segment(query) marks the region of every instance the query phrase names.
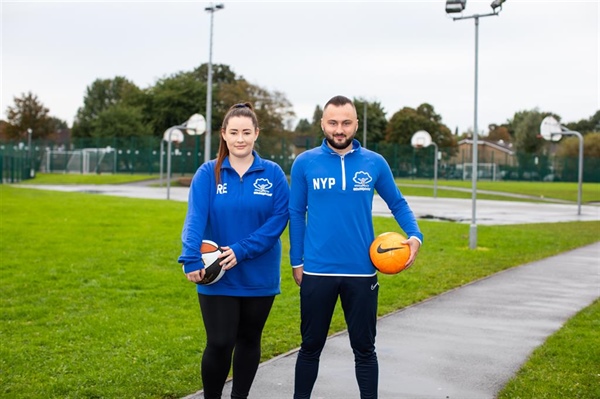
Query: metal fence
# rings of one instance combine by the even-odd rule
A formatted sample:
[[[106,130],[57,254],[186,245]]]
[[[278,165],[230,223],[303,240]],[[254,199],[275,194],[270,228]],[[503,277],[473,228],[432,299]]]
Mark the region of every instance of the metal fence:
[[[121,173],[158,175],[166,171],[166,145],[158,138],[151,137],[141,138],[126,138],[96,139],[74,139],[68,144],[57,144],[44,141],[33,141],[31,148],[21,142],[0,142],[0,168],[1,182],[16,182],[34,177],[36,172],[57,173]],[[478,160],[478,178],[482,180],[563,181],[578,182],[578,157],[560,157],[517,153],[503,158],[480,154]],[[369,148],[384,155],[396,177],[423,178],[434,178],[434,146],[416,149],[411,146],[382,143]],[[196,136],[185,142],[173,145],[171,149],[171,172],[173,177],[192,175],[204,161],[204,141]],[[259,143],[257,149],[262,157],[277,162],[288,174],[296,154],[321,143],[314,140],[304,140],[301,147],[294,145],[292,140],[282,140],[276,144],[269,143],[268,147]],[[470,160],[450,156],[449,149],[439,147],[438,166],[438,179],[471,180],[472,165]],[[600,182],[600,158],[584,157],[583,182]],[[212,153],[216,153],[216,145]]]

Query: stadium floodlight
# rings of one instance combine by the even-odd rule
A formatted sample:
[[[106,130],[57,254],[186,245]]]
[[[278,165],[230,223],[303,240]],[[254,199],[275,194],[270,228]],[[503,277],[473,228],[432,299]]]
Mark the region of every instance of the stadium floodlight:
[[[215,12],[213,11],[224,9],[224,4],[220,3],[218,4],[205,7],[205,11],[211,12]]]
[[[502,8],[502,4],[507,0],[493,0],[491,4],[491,7],[495,13],[496,11],[496,9],[499,8],[501,9]]]
[[[447,0],[446,3],[446,13],[459,13],[463,12],[466,6],[466,0]]]
[[[204,162],[210,161],[211,157],[212,114],[212,56],[213,34],[213,26],[214,12],[224,9],[224,4],[220,3],[215,5],[212,4],[204,9],[210,13],[210,30],[209,53],[208,67],[207,84],[206,114],[206,124],[205,147],[205,151]]]
[[[491,5],[494,12],[483,14],[476,14],[465,16],[461,15],[452,18],[454,21],[468,19],[473,19],[475,23],[475,59],[474,100],[474,125],[473,130],[472,153],[472,217],[469,234],[469,249],[477,249],[477,230],[476,207],[478,168],[478,68],[479,28],[479,19],[483,17],[494,16],[498,16],[499,12],[502,8],[501,5],[507,0],[494,0]],[[446,5],[446,13],[453,13],[462,12],[466,5],[466,0],[464,3],[457,0],[447,0]],[[459,1],[462,4],[456,5]]]

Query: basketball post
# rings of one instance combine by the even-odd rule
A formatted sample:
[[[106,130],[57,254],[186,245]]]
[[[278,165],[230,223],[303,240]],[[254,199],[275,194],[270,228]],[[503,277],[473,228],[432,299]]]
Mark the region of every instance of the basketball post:
[[[432,140],[431,136],[428,132],[424,130],[420,130],[413,134],[411,141],[411,145],[415,148],[420,148],[427,147],[433,145],[435,149],[434,152],[434,183],[433,194],[434,198],[437,198],[437,180],[438,158],[438,147],[436,143]]]
[[[540,135],[547,141],[559,141],[563,135],[568,135],[577,136],[579,140],[578,169],[578,197],[577,202],[578,206],[578,210],[577,214],[581,216],[582,192],[583,166],[583,137],[580,132],[570,130],[562,125],[552,116],[547,116],[542,121],[540,125]]]
[[[190,135],[202,135],[206,130],[206,122],[204,117],[199,114],[194,114],[184,124],[172,126],[166,130],[163,136],[163,141],[167,141],[167,170],[166,174],[167,186],[167,192],[166,199],[170,200],[171,160],[171,149],[173,141],[180,143],[184,141],[184,135],[182,131],[186,131]],[[161,140],[161,150],[160,159],[161,169],[160,173],[161,179],[161,187],[162,185],[162,158],[163,144]]]

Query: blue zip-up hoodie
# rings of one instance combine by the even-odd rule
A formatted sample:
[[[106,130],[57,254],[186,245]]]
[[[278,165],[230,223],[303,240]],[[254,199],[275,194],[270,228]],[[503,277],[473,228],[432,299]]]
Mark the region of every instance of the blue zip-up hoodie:
[[[227,271],[219,281],[211,285],[197,285],[197,292],[208,295],[249,296],[272,296],[280,293],[281,235],[288,222],[289,185],[282,169],[274,162],[260,158],[255,151],[253,164],[242,177],[232,168],[227,157],[222,164],[220,184],[216,184],[214,169],[216,164],[215,159],[200,166],[193,178],[189,192],[188,209],[182,232],[183,249],[178,261],[183,264],[184,272],[188,273],[202,268],[200,246],[203,239],[211,240],[222,246],[230,246],[236,256],[237,265]]]
[[[369,249],[374,237],[372,218],[372,203],[375,190],[384,199],[402,230],[410,237],[414,236],[422,241],[423,236],[418,227],[415,216],[396,185],[390,168],[385,159],[379,154],[361,147],[357,140],[353,140],[352,150],[344,155],[340,155],[331,149],[324,140],[321,146],[300,154],[293,163],[291,174],[290,219],[290,261],[292,266],[304,265],[304,273],[316,275],[371,276],[377,273],[369,257]]]

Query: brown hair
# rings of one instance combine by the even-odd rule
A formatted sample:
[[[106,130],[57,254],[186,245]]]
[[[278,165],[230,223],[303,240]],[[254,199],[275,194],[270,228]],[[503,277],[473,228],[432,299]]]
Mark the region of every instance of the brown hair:
[[[219,136],[219,147],[215,167],[215,173],[216,183],[220,184],[220,171],[223,161],[229,154],[229,150],[225,141],[223,138],[222,134],[226,129],[230,118],[235,117],[246,117],[251,119],[255,130],[258,129],[258,120],[252,106],[248,101],[244,103],[239,103],[232,106],[225,115],[222,124]]]

